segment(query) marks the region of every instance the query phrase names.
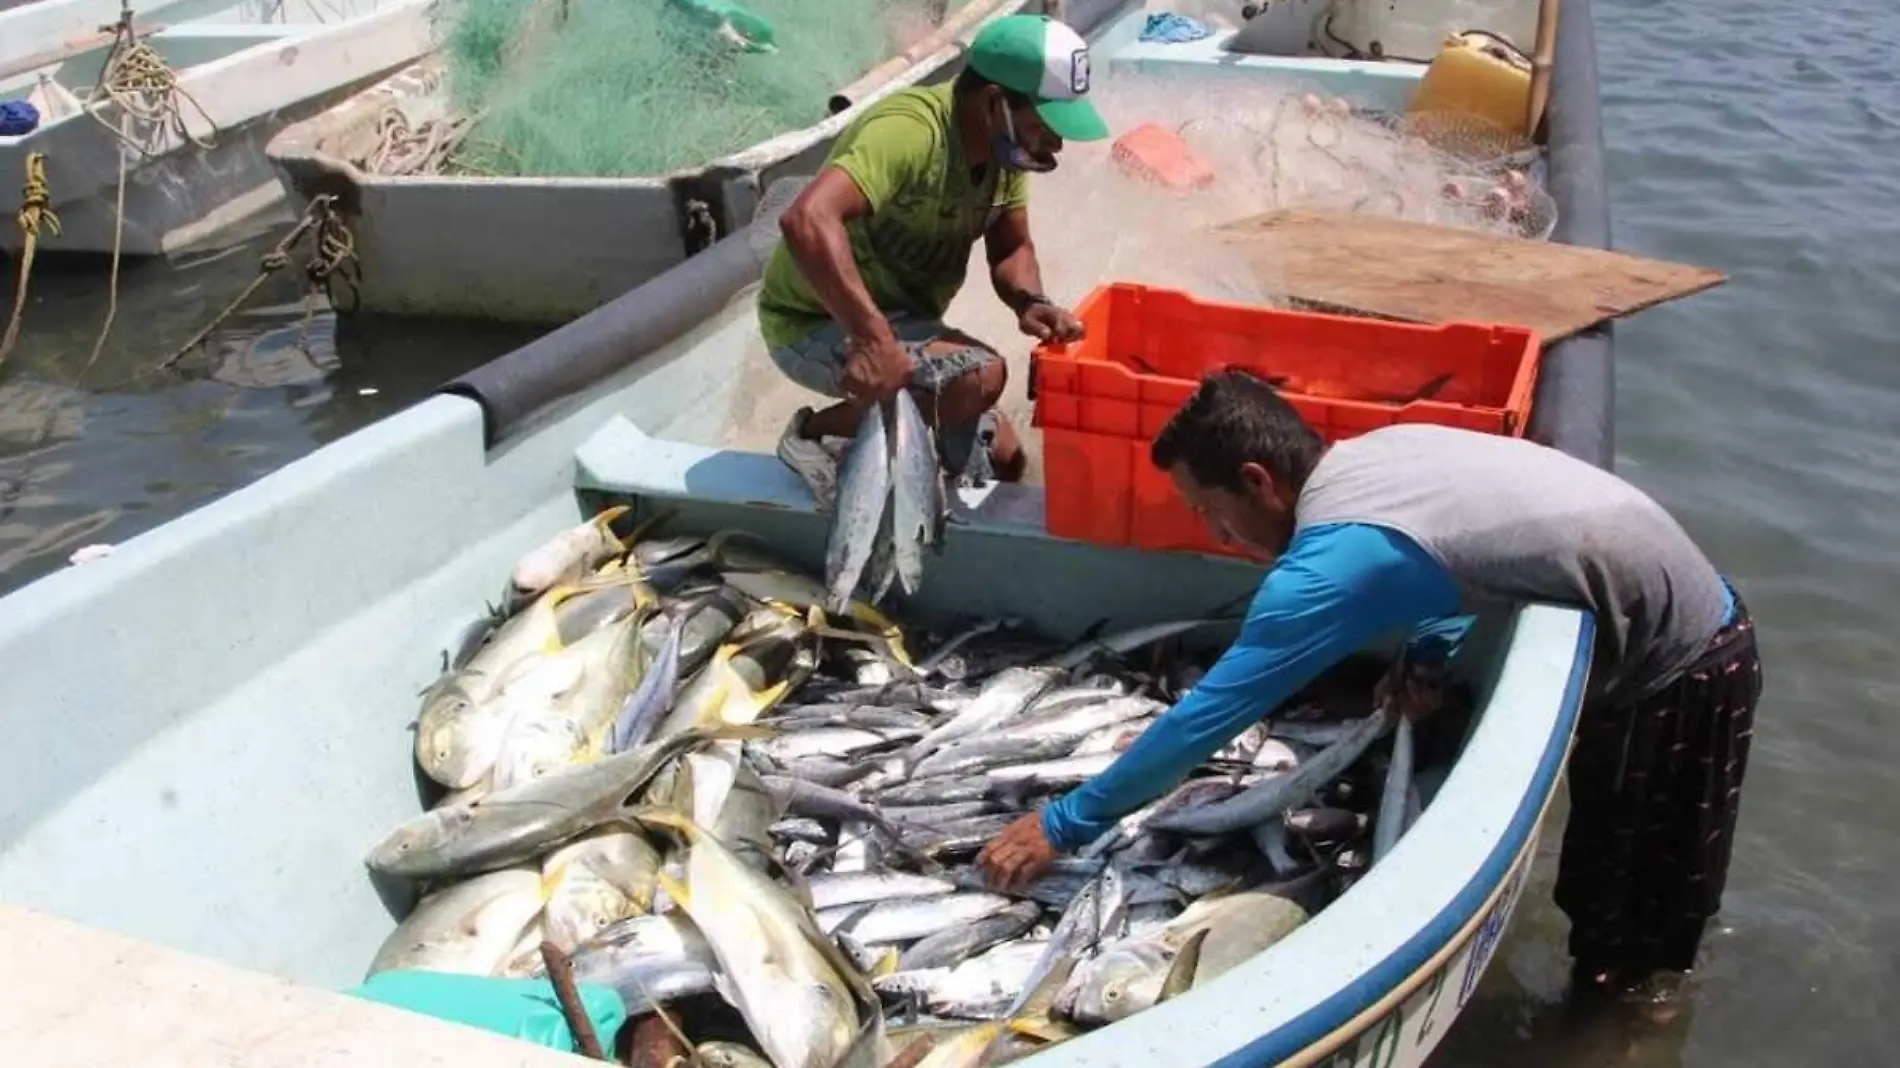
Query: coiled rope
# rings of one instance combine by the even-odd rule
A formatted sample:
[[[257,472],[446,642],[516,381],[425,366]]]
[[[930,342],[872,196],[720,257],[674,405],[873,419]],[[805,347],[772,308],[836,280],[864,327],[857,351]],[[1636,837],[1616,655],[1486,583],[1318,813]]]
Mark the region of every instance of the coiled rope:
[[[59,236],[61,225],[58,215],[52,209],[45,174],[45,157],[43,153],[29,153],[25,162],[26,180],[22,190],[22,205],[15,216],[23,237],[21,258],[13,308],[4,336],[0,338],[0,365],[4,363],[16,344],[23,318],[31,271],[43,226],[53,236]]]
[[[115,205],[115,229],[109,281],[107,313],[87,366],[97,361],[116,318],[124,219],[125,197],[131,151],[149,159],[167,148],[168,133],[180,142],[205,150],[215,147],[216,123],[194,97],[183,88],[162,55],[139,38],[133,26],[134,13],[128,0],[121,0],[121,17],[112,27],[114,40],[87,111],[122,143]],[[213,132],[202,138],[190,130],[180,101],[189,103]],[[104,116],[100,101],[110,100],[119,110],[116,126]]]

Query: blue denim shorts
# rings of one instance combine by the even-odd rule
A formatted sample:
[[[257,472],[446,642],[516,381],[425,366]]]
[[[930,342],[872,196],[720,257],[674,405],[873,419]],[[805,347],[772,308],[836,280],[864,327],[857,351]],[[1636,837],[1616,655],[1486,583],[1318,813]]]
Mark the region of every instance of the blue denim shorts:
[[[965,347],[926,354],[927,347],[953,333],[940,321],[900,313],[888,319],[895,338],[913,359],[911,386],[933,394],[949,382],[1002,359],[998,352],[972,339]],[[800,341],[772,349],[769,354],[775,365],[799,386],[829,397],[842,398],[841,380],[845,369],[847,338],[841,326],[829,321]],[[976,420],[959,426],[938,426],[937,441],[940,459],[947,470],[979,482],[990,478],[989,450],[996,432],[996,414],[989,410]]]

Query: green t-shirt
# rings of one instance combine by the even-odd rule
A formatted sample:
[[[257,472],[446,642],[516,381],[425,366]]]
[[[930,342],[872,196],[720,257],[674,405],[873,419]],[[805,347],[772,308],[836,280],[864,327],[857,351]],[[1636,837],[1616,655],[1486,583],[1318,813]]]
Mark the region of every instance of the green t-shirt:
[[[990,165],[980,177],[973,174],[953,125],[952,83],[934,87],[899,91],[875,105],[839,137],[825,163],[849,174],[869,202],[871,215],[847,223],[854,261],[873,300],[888,313],[905,312],[928,318],[940,318],[963,284],[973,245],[1003,212],[1027,204],[1027,175]],[[830,318],[781,239],[765,270],[759,300],[760,326],[767,344],[773,348],[802,340]]]

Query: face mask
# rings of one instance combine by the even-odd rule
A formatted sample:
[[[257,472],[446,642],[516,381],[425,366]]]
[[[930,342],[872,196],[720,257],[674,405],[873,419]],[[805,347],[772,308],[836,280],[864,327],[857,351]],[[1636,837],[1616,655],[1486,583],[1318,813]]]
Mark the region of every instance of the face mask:
[[[1006,102],[1003,109],[1004,131],[993,133],[993,155],[1003,168],[1021,172],[1047,173],[1054,169],[1055,162],[1039,160],[1026,151],[1017,140],[1010,108]]]

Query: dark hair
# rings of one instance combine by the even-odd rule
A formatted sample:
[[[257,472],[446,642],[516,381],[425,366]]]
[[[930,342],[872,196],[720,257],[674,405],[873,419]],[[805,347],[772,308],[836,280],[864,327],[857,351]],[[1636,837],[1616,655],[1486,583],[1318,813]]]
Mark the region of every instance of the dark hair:
[[[1205,486],[1237,492],[1243,488],[1239,472],[1245,463],[1258,463],[1295,492],[1301,490],[1325,447],[1321,438],[1267,380],[1243,369],[1229,368],[1207,375],[1195,393],[1170,419],[1151,446],[1151,461],[1165,471],[1183,462],[1195,481]]]
[[[985,77],[966,64],[956,79],[953,91],[957,97],[966,97],[992,85],[996,85],[1001,91],[1006,101],[1011,107],[1019,110],[1031,107],[1034,102],[1029,96],[998,84]]]

